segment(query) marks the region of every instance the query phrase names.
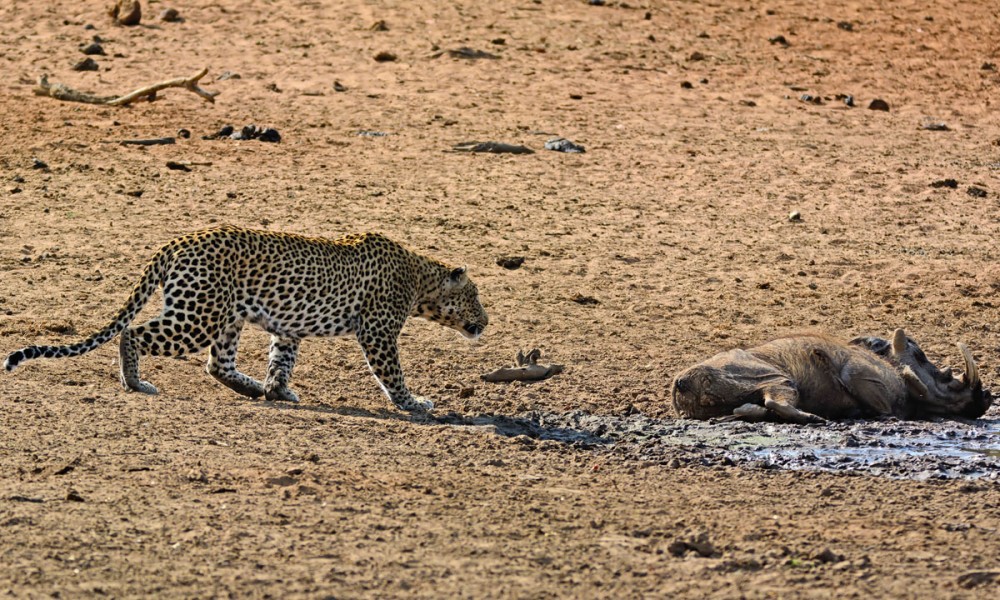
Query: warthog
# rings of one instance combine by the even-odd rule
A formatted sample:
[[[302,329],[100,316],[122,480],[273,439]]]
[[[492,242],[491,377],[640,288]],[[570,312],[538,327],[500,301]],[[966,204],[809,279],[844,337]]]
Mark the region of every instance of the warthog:
[[[896,329],[892,341],[871,337],[856,338],[848,344],[824,335],[811,333],[784,337],[747,350],[737,349],[723,352],[682,372],[674,379],[672,387],[673,404],[682,416],[700,419],[724,417],[758,420],[767,419],[798,423],[819,422],[829,419],[869,418],[887,416],[916,420],[938,417],[959,417],[973,419],[982,416],[992,403],[990,392],[984,391],[973,357],[965,344],[957,344],[965,362],[965,373],[954,379],[950,368],[940,372],[902,329]]]

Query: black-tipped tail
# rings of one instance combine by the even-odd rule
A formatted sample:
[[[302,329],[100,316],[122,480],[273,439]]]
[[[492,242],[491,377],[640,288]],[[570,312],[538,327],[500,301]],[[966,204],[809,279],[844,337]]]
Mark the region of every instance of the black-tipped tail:
[[[8,356],[4,362],[4,369],[8,372],[13,371],[19,364],[25,360],[29,360],[36,357],[33,346],[15,351]]]

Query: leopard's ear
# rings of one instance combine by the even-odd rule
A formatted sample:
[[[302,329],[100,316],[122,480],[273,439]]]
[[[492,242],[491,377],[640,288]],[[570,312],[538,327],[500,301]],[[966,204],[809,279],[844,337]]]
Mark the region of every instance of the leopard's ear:
[[[446,285],[449,289],[460,287],[466,284],[468,280],[466,267],[459,267],[452,270],[447,278]]]

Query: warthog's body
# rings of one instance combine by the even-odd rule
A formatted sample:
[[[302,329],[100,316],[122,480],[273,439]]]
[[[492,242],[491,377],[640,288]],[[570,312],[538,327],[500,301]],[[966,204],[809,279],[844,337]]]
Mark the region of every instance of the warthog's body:
[[[956,380],[949,369],[940,371],[928,361],[918,345],[898,329],[891,342],[878,338],[858,338],[848,344],[821,334],[804,334],[781,338],[748,350],[736,349],[721,353],[680,373],[674,380],[672,393],[674,406],[682,416],[701,419],[731,416],[752,420],[769,419],[801,423],[835,419],[893,416],[906,419],[921,419],[933,417],[979,418],[991,405],[990,393],[983,391],[972,356],[964,345],[958,344],[966,363],[966,373]]]

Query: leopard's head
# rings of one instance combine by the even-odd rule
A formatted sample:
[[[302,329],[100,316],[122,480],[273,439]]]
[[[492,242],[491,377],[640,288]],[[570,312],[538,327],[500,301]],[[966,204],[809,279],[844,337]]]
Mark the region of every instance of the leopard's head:
[[[479,300],[477,286],[468,278],[465,267],[451,269],[437,284],[436,288],[419,302],[412,315],[433,321],[456,330],[469,339],[478,339],[488,323],[488,317]]]

